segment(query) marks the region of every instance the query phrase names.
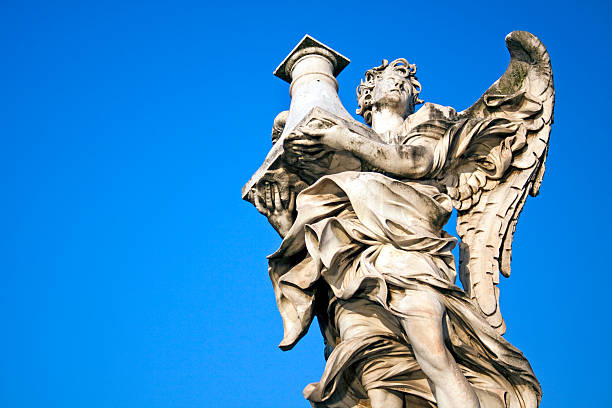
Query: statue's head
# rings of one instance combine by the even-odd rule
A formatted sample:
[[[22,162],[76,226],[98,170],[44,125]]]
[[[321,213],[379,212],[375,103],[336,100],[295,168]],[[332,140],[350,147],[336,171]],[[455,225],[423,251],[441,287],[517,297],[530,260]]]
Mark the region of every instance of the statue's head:
[[[368,125],[372,125],[372,109],[386,108],[394,110],[399,114],[405,117],[415,111],[415,105],[423,102],[418,96],[421,90],[421,86],[416,77],[416,65],[409,64],[407,60],[400,58],[390,63],[384,59],[382,65],[368,70],[365,74],[365,78],[357,88],[357,95],[359,107],[356,113],[362,116]]]

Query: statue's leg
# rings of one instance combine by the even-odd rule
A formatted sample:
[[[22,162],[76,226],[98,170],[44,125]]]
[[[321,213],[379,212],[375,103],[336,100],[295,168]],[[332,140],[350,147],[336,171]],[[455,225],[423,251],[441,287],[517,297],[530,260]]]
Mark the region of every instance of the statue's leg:
[[[380,388],[377,388],[368,390],[368,395],[370,402],[372,408],[404,408],[403,404],[404,400],[403,395],[400,393]]]
[[[479,401],[474,391],[457,365],[444,342],[443,321],[445,309],[437,294],[429,291],[410,291],[409,295],[403,297],[393,304],[406,316],[401,319],[401,323],[413,348],[417,362],[432,384],[433,391],[439,408],[480,408]]]

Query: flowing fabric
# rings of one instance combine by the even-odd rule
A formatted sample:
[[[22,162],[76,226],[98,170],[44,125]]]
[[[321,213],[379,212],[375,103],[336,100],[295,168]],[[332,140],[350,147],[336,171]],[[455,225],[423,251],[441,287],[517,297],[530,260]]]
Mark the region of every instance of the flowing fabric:
[[[451,199],[433,186],[396,180],[378,173],[360,172],[344,172],[322,178],[297,196],[298,217],[278,250],[269,257],[269,271],[286,332],[280,347],[289,350],[306,332],[316,314],[327,344],[333,348],[320,381],[306,387],[304,394],[315,407],[353,407],[366,398],[368,389],[379,388],[391,389],[404,393],[407,405],[417,407],[435,407],[435,400],[429,382],[416,361],[411,347],[399,323],[404,313],[398,305],[400,300],[427,291],[437,294],[446,308],[444,323],[448,346],[458,365],[475,390],[483,407],[518,408],[536,408],[541,394],[540,386],[523,354],[504,339],[488,324],[480,311],[459,287],[454,285],[456,274],[452,250],[457,240],[442,230],[452,211]]]

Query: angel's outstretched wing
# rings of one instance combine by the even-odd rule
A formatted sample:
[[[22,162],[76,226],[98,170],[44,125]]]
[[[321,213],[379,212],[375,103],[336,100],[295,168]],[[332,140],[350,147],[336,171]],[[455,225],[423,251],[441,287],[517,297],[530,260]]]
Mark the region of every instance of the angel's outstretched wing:
[[[459,113],[450,121],[438,124],[445,133],[440,147],[444,152],[438,178],[445,184],[458,212],[457,230],[460,238],[460,278],[467,293],[476,301],[491,325],[503,334],[506,328],[499,307],[499,272],[509,277],[513,234],[527,195],[537,196],[544,171],[554,107],[554,90],[552,72],[548,52],[540,40],[528,32],[514,31],[505,38],[511,57],[507,70],[471,108]]]

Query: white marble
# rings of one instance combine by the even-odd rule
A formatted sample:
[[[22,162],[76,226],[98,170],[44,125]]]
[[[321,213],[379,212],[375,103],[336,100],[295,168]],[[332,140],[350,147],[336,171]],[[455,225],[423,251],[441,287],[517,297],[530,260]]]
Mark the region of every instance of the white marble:
[[[275,74],[291,83],[292,106],[275,118],[272,134],[274,145],[264,163],[243,189],[243,196],[265,215],[284,240],[278,250],[269,257],[269,271],[284,326],[283,350],[291,349],[306,332],[316,315],[323,335],[327,361],[321,380],[305,387],[304,394],[314,407],[371,407],[376,408],[437,407],[536,408],[541,398],[541,387],[524,355],[502,337],[506,327],[499,308],[499,273],[510,276],[511,245],[518,217],[528,195],[537,195],[543,175],[554,106],[554,89],[549,55],[540,41],[530,33],[515,31],[505,39],[512,58],[507,70],[472,107],[462,112],[432,103],[422,104],[415,65],[402,58],[368,70],[358,89],[359,110],[368,126],[358,123],[347,113],[338,98],[336,77],[349,60],[307,35],[278,68]],[[460,276],[465,292],[455,285],[457,273],[451,251],[458,241],[442,229],[455,208],[458,212],[457,232],[460,238]]]

